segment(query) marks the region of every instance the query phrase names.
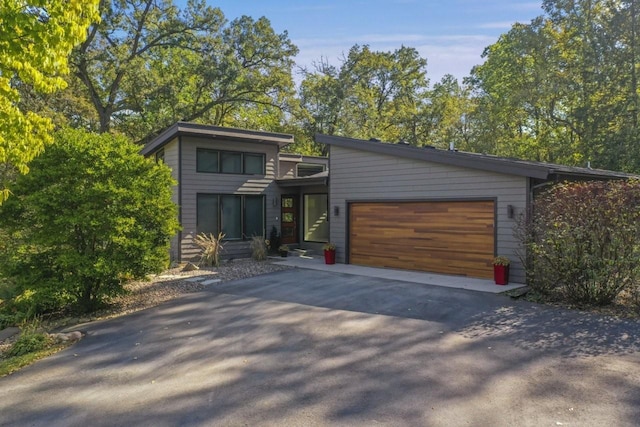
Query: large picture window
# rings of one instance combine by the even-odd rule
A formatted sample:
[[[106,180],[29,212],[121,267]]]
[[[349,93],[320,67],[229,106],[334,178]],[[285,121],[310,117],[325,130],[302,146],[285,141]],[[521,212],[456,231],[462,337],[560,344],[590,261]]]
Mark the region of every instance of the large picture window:
[[[328,199],[327,194],[306,194],[304,197],[304,240],[312,242],[325,242],[329,241],[328,206]]]
[[[264,236],[265,222],[265,196],[239,195],[197,194],[197,233],[210,233],[217,235],[220,231],[225,234],[225,239],[232,240],[249,239],[254,236]]]
[[[210,149],[198,148],[196,154],[196,168],[197,172],[206,173],[219,173],[242,174],[265,175],[265,158],[264,154],[258,153],[251,153],[211,150]]]

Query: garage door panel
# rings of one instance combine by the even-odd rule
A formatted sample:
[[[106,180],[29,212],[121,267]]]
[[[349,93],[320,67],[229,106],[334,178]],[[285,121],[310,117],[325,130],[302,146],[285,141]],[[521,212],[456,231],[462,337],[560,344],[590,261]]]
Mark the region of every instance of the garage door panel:
[[[350,204],[350,262],[354,264],[428,271],[449,274],[459,274],[477,277],[492,277],[492,269],[491,260],[493,256],[495,243],[494,228],[494,201],[468,201],[448,202],[400,202],[356,203]]]

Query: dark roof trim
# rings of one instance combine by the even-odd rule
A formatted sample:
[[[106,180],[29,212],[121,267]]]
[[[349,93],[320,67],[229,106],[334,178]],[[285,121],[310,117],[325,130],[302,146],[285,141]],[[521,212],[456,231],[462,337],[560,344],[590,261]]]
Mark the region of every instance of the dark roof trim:
[[[626,173],[559,165],[548,163],[530,161],[480,154],[437,149],[433,148],[421,148],[413,146],[371,141],[320,134],[316,134],[314,138],[316,142],[357,150],[366,151],[393,156],[420,160],[467,168],[482,170],[504,174],[528,177],[547,180],[552,176],[567,176],[594,179],[630,178],[635,176]]]
[[[141,155],[147,155],[157,150],[178,136],[191,136],[209,138],[221,138],[240,141],[257,143],[272,144],[276,145],[281,148],[294,141],[294,135],[233,128],[198,124],[187,122],[177,122],[159,135],[143,147],[141,151]]]

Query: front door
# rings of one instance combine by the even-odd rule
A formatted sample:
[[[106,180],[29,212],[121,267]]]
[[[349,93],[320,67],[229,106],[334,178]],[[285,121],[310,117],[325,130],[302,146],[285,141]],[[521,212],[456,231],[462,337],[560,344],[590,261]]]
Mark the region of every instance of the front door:
[[[283,195],[281,198],[281,240],[282,244],[291,244],[298,243],[298,195]]]

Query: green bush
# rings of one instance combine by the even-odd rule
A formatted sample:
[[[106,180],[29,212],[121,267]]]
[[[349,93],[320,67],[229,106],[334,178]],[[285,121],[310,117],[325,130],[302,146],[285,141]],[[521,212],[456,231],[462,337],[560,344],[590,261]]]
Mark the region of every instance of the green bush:
[[[52,345],[53,343],[52,339],[45,333],[30,331],[23,331],[16,341],[7,352],[7,357],[16,357],[43,350]]]
[[[640,280],[640,180],[621,181],[600,181],[559,184],[537,196],[530,217],[519,226],[519,234],[527,255],[524,261],[527,268],[528,281],[532,288],[542,293],[556,295],[573,302],[600,305],[610,304],[623,289],[629,289]]]
[[[0,207],[0,219],[5,239],[0,246],[0,272],[15,284],[17,292],[12,304],[27,306],[33,314],[59,309],[72,303],[83,311],[95,310],[106,298],[123,292],[125,277],[141,278],[168,266],[168,243],[178,229],[176,205],[171,201],[171,187],[174,183],[169,168],[139,155],[139,147],[123,138],[105,134],[97,135],[78,130],[65,130],[55,134],[55,143],[32,162],[30,174],[18,177],[13,189],[13,196]]]
[[[278,232],[277,228],[273,225],[272,228],[270,232],[269,241],[268,245],[271,252],[276,253],[278,252],[278,248],[280,247],[281,237]]]

